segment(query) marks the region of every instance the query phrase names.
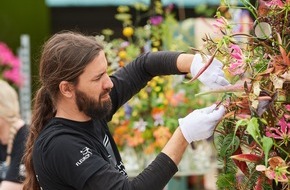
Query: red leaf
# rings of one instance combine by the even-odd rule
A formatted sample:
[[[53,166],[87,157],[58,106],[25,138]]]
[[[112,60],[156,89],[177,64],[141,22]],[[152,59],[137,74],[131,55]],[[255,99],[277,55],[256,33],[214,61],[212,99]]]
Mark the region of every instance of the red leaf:
[[[235,159],[233,159],[234,162],[241,171],[246,175],[248,174],[248,167],[245,161],[239,161]],[[240,147],[232,154],[234,155],[241,154],[242,152],[241,147]]]
[[[254,188],[254,190],[263,190],[263,186],[262,188],[263,182],[261,174],[258,178]]]
[[[231,158],[239,161],[251,162],[256,163],[260,162],[262,158],[260,158],[262,157],[254,154],[238,154],[236,155],[231,156]]]

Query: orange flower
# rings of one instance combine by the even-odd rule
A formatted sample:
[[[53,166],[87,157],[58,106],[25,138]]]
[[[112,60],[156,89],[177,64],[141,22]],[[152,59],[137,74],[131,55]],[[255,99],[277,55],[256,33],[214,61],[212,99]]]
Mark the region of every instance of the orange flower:
[[[153,133],[154,138],[155,136],[156,142],[155,140],[155,145],[160,148],[163,148],[168,141],[172,135],[170,131],[167,127],[163,126],[158,127]]]
[[[154,153],[155,149],[155,144],[153,143],[149,144],[151,145],[146,146],[145,150],[144,148],[144,153],[148,155],[149,154],[150,154]]]
[[[139,145],[144,143],[144,139],[142,135],[142,134],[143,133],[138,130],[134,130],[133,134],[131,135],[129,135],[127,136],[127,140],[128,146],[133,147],[135,147]]]
[[[129,132],[128,123],[129,122],[124,122],[124,124],[117,127],[116,128],[114,132],[114,133],[113,137],[117,145],[122,146],[123,146],[125,142],[127,137],[126,136],[128,135],[125,135]]]
[[[181,103],[187,102],[186,101],[185,92],[181,91],[180,91],[176,93],[175,93],[171,90],[167,92],[166,93],[166,97],[168,100],[170,105],[174,106],[175,107],[179,105]]]
[[[156,115],[161,114],[163,115],[164,113],[164,108],[156,107],[154,107],[151,112],[152,116]]]

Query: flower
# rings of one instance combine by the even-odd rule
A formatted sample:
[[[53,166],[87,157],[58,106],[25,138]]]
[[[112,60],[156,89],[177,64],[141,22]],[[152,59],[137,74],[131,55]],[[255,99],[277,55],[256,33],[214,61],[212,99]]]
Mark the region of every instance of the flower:
[[[161,16],[152,16],[150,19],[150,23],[153,25],[158,25],[162,23],[163,21],[163,17]]]
[[[289,180],[289,179],[286,174],[290,174],[287,170],[288,167],[285,162],[282,158],[277,156],[278,157],[273,157],[268,160],[270,166],[267,168],[266,166],[262,165],[258,165],[256,166],[256,170],[259,171],[264,172],[268,179],[269,178],[271,180],[275,180],[276,183],[281,182],[287,183]]]
[[[281,8],[284,7],[284,3],[280,0],[273,0],[269,1],[265,1],[265,5],[269,7],[273,7],[277,6]]]
[[[11,50],[5,43],[1,42],[0,43],[0,73],[2,73],[2,75],[0,75],[0,78],[6,80],[16,87],[17,87],[21,86],[22,82],[22,78],[23,79],[21,74],[20,67],[21,62],[19,58],[13,54],[13,53]]]
[[[210,97],[206,97],[202,99],[196,99],[192,94],[199,92],[200,83],[188,84],[181,82],[188,76],[157,76],[152,79],[140,92],[133,97],[123,106],[118,111],[114,116],[109,124],[117,146],[122,152],[128,149],[136,151],[139,160],[144,160],[144,157],[149,157],[161,151],[178,126],[178,118],[183,117],[196,108],[204,107],[212,103],[215,98]],[[165,7],[164,13],[159,3],[158,10],[152,15],[145,14],[145,15],[140,14],[143,10],[147,10],[147,8],[138,4],[138,6],[134,6],[140,17],[135,18],[138,21],[145,16],[149,18],[146,25],[138,26],[134,26],[131,24],[137,22],[130,20],[135,17],[129,16],[129,7],[124,7],[118,8],[118,13],[115,17],[123,23],[124,29],[129,26],[132,27],[133,32],[128,32],[124,38],[110,39],[105,36],[97,36],[98,39],[104,40],[108,62],[108,70],[113,72],[124,66],[142,53],[150,51],[167,50],[180,50],[184,51],[188,50],[188,44],[180,39],[180,36],[176,36],[179,25],[171,12],[173,4],[169,8]],[[108,36],[108,31],[103,34]]]
[[[290,79],[289,75],[290,67],[290,0],[260,0],[256,7],[247,1],[243,1],[243,9],[249,11],[255,21],[248,23],[250,31],[244,31],[234,30],[241,24],[247,23],[237,23],[236,20],[225,18],[222,13],[218,11],[216,15],[217,19],[214,25],[219,31],[214,34],[215,39],[207,34],[204,39],[204,48],[218,59],[224,63],[224,69],[227,78],[233,86],[229,86],[202,93],[202,94],[215,93],[221,93],[221,103],[226,107],[227,112],[215,131],[216,143],[218,150],[218,159],[223,163],[223,167],[222,171],[219,175],[217,182],[218,189],[262,189],[262,183],[265,188],[272,189],[272,184],[276,184],[283,189],[290,189],[290,175],[289,171],[290,161],[290,148],[289,144],[290,134]],[[239,18],[235,14],[240,11],[235,11],[238,7],[225,0],[224,5],[228,6],[229,10],[232,14],[231,18]],[[242,171],[242,180],[237,180],[238,171]]]
[[[133,35],[134,31],[135,30],[131,27],[125,27],[123,30],[123,35],[127,37],[131,37]]]
[[[267,136],[276,139],[281,139],[282,141],[283,144],[284,142],[287,147],[288,141],[290,141],[290,123],[286,121],[284,117],[282,117],[279,121],[278,125],[280,126],[278,127],[271,127],[267,128],[266,135]]]
[[[134,122],[134,124],[133,128],[138,130],[138,131],[142,132],[146,130],[147,122],[146,122],[141,118],[138,122]]]
[[[233,61],[229,66],[229,72],[233,75],[238,75],[244,73],[245,69],[245,63],[243,59],[243,55],[242,51],[238,45],[233,44],[233,45],[230,46],[231,51],[230,55]]]

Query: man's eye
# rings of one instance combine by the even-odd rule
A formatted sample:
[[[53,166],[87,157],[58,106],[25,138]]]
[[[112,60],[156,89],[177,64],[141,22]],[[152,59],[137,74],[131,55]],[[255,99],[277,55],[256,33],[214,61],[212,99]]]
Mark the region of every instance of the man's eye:
[[[95,79],[94,80],[94,81],[98,81],[102,78],[100,77]]]

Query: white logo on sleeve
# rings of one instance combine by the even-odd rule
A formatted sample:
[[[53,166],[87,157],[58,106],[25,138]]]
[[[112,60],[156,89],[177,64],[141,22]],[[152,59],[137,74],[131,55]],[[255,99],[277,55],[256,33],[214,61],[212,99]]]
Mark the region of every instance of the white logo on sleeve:
[[[83,148],[80,152],[83,156],[77,163],[76,161],[76,166],[79,166],[92,155],[92,152],[90,148],[87,147]]]

